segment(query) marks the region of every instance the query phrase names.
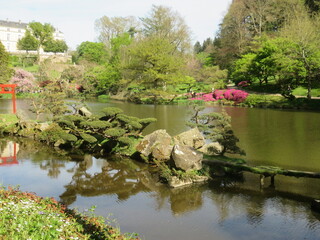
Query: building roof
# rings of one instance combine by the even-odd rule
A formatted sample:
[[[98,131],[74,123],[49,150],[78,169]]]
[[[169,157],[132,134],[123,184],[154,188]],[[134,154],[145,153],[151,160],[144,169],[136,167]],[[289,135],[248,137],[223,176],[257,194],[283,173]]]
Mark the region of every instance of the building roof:
[[[23,23],[19,21],[20,22],[16,22],[5,20],[0,20],[0,26],[12,28],[23,28],[23,29],[27,28],[28,24],[27,23]]]

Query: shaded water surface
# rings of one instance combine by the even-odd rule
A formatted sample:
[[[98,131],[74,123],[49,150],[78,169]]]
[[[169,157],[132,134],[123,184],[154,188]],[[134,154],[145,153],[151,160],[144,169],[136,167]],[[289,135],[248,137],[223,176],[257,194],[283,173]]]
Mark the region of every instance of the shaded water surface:
[[[122,231],[139,233],[142,238],[155,240],[170,239],[186,240],[191,239],[219,239],[223,240],[242,239],[320,239],[320,215],[310,211],[310,199],[320,197],[320,179],[299,179],[287,177],[276,177],[275,186],[270,186],[268,180],[262,190],[259,185],[259,175],[244,174],[234,179],[216,179],[207,184],[178,189],[170,189],[158,183],[157,176],[149,166],[126,159],[107,158],[103,159],[88,155],[78,155],[55,150],[30,140],[0,139],[0,185],[19,185],[22,190],[34,192],[42,196],[51,196],[83,211],[96,204],[96,213],[107,217],[110,212],[120,225]],[[318,150],[320,143],[319,125],[320,114],[313,112],[285,111],[238,108],[227,108],[226,110],[232,117],[232,123],[235,133],[240,139],[240,144],[247,152],[246,158],[250,164],[261,165],[276,165],[292,169],[320,171],[320,154]],[[114,102],[108,104],[89,102],[92,111],[96,112],[108,105],[121,107],[128,114],[140,117],[157,117],[159,122],[145,130],[148,132],[165,127],[172,136],[187,129],[184,124],[189,115],[185,106],[160,106],[127,104]],[[0,112],[8,111],[9,102],[0,100]],[[216,107],[210,107],[205,111],[221,111]]]

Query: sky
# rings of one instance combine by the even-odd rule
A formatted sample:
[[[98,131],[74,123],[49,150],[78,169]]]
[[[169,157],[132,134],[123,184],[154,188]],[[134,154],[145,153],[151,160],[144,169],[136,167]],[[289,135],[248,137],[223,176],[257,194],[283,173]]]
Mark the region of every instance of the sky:
[[[177,12],[185,19],[186,23],[191,29],[193,42],[202,41],[209,37],[214,38],[224,15],[225,15],[232,0],[0,0],[0,20],[6,20],[18,22],[20,20],[25,23],[33,21],[44,23],[49,23],[64,33],[66,42],[69,47],[74,50],[81,42],[88,41],[97,41],[98,33],[95,29],[94,25],[95,21],[103,16],[113,17],[118,16],[124,17],[128,16],[145,17],[149,14],[153,5],[162,5],[168,7]]]

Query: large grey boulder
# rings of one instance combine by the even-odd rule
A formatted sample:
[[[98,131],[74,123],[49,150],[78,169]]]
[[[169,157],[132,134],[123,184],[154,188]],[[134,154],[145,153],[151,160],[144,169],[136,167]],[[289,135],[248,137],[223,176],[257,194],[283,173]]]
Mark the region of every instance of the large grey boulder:
[[[202,153],[200,153],[196,151],[192,148],[188,146],[180,145],[175,145],[173,148],[171,156],[174,163],[176,167],[185,171],[192,170],[200,170],[202,167],[202,163],[203,157]]]
[[[154,158],[158,160],[170,160],[170,157],[173,146],[172,141],[172,137],[165,131],[167,130],[158,130],[146,136],[145,136],[142,141],[141,140],[137,146],[136,145],[136,150],[141,154],[146,157],[150,157]]]
[[[201,149],[200,147],[199,151],[207,155],[221,155],[222,151],[223,151],[223,147],[220,143],[216,142],[212,142],[214,143],[205,144]]]
[[[199,149],[200,148],[205,144],[205,140],[203,136],[199,130],[197,129],[199,128],[193,128],[174,137],[175,144],[184,145],[191,147],[195,149]]]

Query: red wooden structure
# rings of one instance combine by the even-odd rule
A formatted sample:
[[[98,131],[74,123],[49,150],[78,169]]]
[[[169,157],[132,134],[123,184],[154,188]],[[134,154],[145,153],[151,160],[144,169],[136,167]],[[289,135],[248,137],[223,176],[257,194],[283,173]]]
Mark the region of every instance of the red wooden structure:
[[[0,94],[11,94],[12,96],[13,112],[15,115],[16,111],[16,101],[15,90],[16,84],[0,84]]]
[[[12,156],[8,156],[4,157],[0,155],[0,166],[10,165],[15,164],[19,164],[18,160],[17,159],[17,148],[16,143],[13,143],[13,149],[12,149],[13,151]]]

